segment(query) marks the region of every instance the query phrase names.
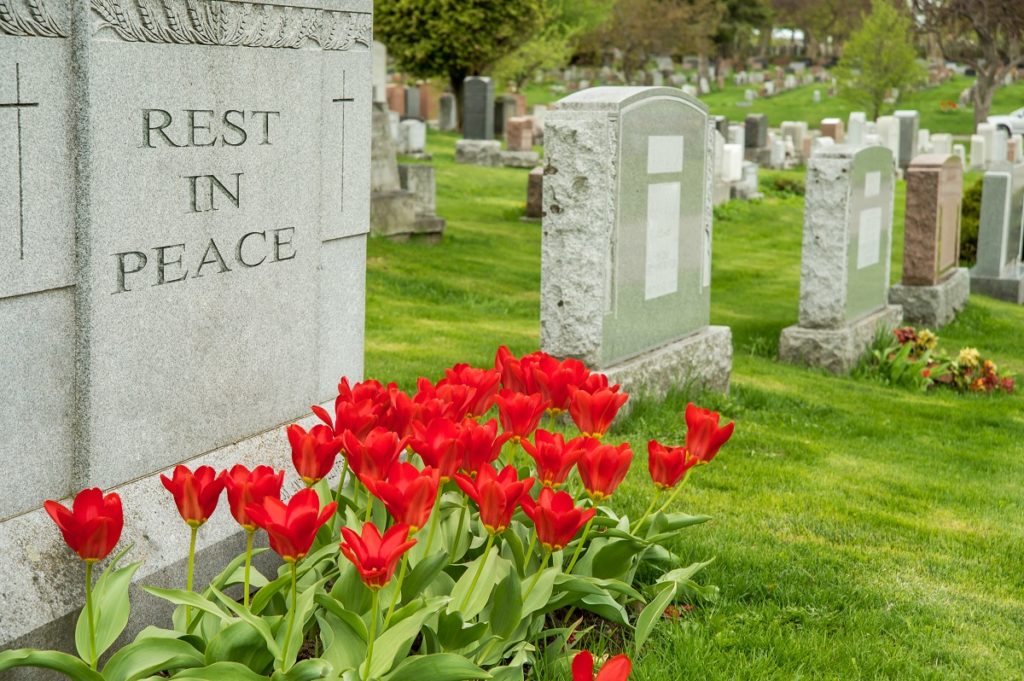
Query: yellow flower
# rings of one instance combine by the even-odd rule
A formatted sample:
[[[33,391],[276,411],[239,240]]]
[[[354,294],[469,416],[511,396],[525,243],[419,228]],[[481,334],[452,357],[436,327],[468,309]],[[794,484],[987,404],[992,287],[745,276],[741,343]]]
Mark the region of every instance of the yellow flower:
[[[958,363],[963,366],[971,368],[977,368],[980,362],[980,354],[978,350],[974,348],[963,348],[960,352],[958,358]]]
[[[925,329],[919,332],[917,340],[917,346],[925,350],[933,350],[937,345],[939,339],[936,334],[927,329]]]

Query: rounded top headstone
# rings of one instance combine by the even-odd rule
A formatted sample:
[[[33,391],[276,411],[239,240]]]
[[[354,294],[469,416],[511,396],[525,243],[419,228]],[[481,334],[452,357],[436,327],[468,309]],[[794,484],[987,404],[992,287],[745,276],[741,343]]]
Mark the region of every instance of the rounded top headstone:
[[[649,86],[601,86],[580,91],[558,101],[556,106],[560,110],[598,110],[619,111],[632,105],[648,99],[661,98],[675,99],[695,107],[706,114],[709,108],[697,98],[684,92],[683,90],[669,87]]]

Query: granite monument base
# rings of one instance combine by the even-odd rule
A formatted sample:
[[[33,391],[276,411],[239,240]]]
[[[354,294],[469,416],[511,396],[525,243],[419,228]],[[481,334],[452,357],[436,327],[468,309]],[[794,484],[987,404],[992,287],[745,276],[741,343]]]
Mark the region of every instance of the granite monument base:
[[[478,165],[492,167],[500,167],[502,163],[502,154],[501,143],[495,140],[464,139],[456,141],[455,158],[456,163]]]
[[[985,277],[977,275],[972,272],[970,278],[971,292],[1018,304],[1024,304],[1024,265],[1018,265],[1015,276],[996,278]]]
[[[0,602],[4,603],[0,619],[0,650],[29,647],[64,651],[73,654],[75,625],[84,601],[83,563],[65,544],[58,529],[42,508],[0,521],[0,570],[5,577],[0,582]],[[114,553],[131,546],[121,565],[141,561],[131,591],[131,618],[120,642],[127,643],[147,626],[169,627],[172,605],[143,591],[141,585],[184,589],[190,530],[178,514],[173,499],[161,483],[159,475],[172,473],[168,468],[105,491],[117,492],[122,500],[125,518],[122,537]],[[283,425],[185,462],[192,469],[205,464],[221,471],[239,462],[251,469],[260,463],[287,470],[284,493],[288,497],[303,486],[292,471],[290,450]],[[229,561],[244,551],[245,536],[229,511],[226,497],[222,497],[215,513],[198,531],[195,585],[200,589],[227,567]],[[2,678],[20,681],[62,678],[50,671],[27,669],[6,672]],[[256,558],[254,564],[266,577],[274,578],[280,561],[269,550]],[[298,422],[306,429],[318,422],[312,415]],[[257,546],[266,546],[266,533],[257,533]],[[229,593],[240,597],[241,591],[235,586]],[[100,570],[106,567],[105,560],[97,565]]]
[[[727,393],[729,388],[733,351],[730,327],[710,326],[686,337],[601,370],[612,384],[621,384],[623,390],[632,395],[654,398],[663,398],[673,387],[697,387]]]
[[[528,169],[536,167],[540,161],[540,157],[538,153],[533,151],[502,151],[500,155],[501,164],[506,167],[521,168],[526,168]]]
[[[896,284],[889,291],[889,303],[903,307],[904,320],[909,323],[935,328],[939,328],[952,322],[960,311],[966,306],[971,290],[971,280],[967,268],[958,268],[938,284],[931,286],[913,286]]]
[[[780,339],[779,357],[781,361],[793,364],[800,364],[824,369],[835,374],[845,374],[852,370],[872,343],[879,327],[893,328],[900,324],[903,317],[902,309],[898,306],[891,305],[839,328],[813,328],[794,325],[783,329]]]

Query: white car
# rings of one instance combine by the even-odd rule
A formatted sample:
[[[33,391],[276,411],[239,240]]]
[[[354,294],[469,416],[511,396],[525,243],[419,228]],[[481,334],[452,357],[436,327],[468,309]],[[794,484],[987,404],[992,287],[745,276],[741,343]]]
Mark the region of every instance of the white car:
[[[1024,107],[1006,115],[991,116],[987,119],[989,123],[996,125],[999,130],[1003,131],[1009,137],[1016,134],[1024,134]]]

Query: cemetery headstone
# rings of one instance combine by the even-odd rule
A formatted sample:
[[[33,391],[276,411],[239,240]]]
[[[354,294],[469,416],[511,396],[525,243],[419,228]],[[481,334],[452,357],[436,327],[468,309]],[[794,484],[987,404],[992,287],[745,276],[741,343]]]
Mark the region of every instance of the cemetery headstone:
[[[418,119],[410,118],[400,122],[399,145],[399,152],[406,155],[421,155],[424,153],[426,144],[426,131],[427,127],[425,123]]]
[[[927,129],[919,129],[916,148],[916,154],[928,154],[932,153],[932,147],[930,131]]]
[[[907,169],[916,153],[920,116],[916,110],[898,110],[893,114],[899,126],[899,144],[897,156],[897,163],[900,168]]]
[[[737,124],[730,124],[727,138],[729,143],[738,145],[742,149],[746,149],[745,134],[745,125]]]
[[[837,373],[849,372],[873,340],[878,327],[897,325],[902,317],[900,307],[888,305],[895,180],[895,172],[892,153],[884,147],[855,147],[836,145],[821,148],[810,158],[807,171],[800,297],[799,323],[783,330],[780,341],[780,357],[783,361],[806,364]]]
[[[506,137],[509,151],[532,151],[533,147],[533,136],[534,122],[532,117],[525,116],[521,117],[513,117],[508,120]]]
[[[954,144],[952,150],[952,154],[957,156],[961,161],[966,169],[967,166],[967,158],[965,146],[962,144]]]
[[[745,120],[745,134],[744,139],[746,148],[751,149],[760,149],[767,146],[768,128],[768,120],[766,114],[748,114]]]
[[[390,110],[397,113],[401,116],[405,116],[406,106],[405,97],[406,91],[404,86],[397,84],[388,84],[386,87],[386,100]]]
[[[953,141],[953,135],[946,133],[937,133],[933,135],[932,134],[930,140],[933,154],[948,155],[952,153]]]
[[[531,171],[528,176],[526,209],[524,217],[531,220],[543,218],[543,191],[544,169],[541,165]]]
[[[739,182],[742,178],[744,155],[744,147],[740,144],[728,143],[723,145],[723,179],[728,183],[732,183]]]
[[[487,77],[471,77],[464,80],[463,136],[468,140],[493,140],[495,135],[494,122],[494,114],[495,106],[493,81]]]
[[[420,87],[416,86],[407,86],[405,89],[405,110],[402,117],[409,119],[423,120],[421,113],[421,101],[420,97],[421,93]]]
[[[374,41],[372,45],[373,79],[373,101],[383,103],[387,101],[386,95],[388,67],[387,62],[388,55],[386,46],[382,43]]]
[[[995,125],[988,123],[979,123],[976,128],[976,134],[982,137],[984,141],[985,156],[983,162],[985,166],[999,160],[1006,160],[998,158],[996,146],[997,145],[996,138],[998,131]]]
[[[814,89],[812,95],[812,100],[814,104],[820,104],[822,99],[820,90]]]
[[[876,122],[876,133],[879,137],[883,146],[887,148],[892,152],[894,159],[898,159],[902,143],[902,132],[900,122],[893,116],[880,116]]]
[[[842,120],[838,118],[826,118],[821,121],[820,128],[821,135],[832,139],[835,144],[842,144],[844,140],[844,128]]]
[[[494,117],[494,135],[498,138],[504,137],[506,133],[508,120],[516,115],[516,102],[513,96],[507,95],[502,95],[495,100]]]
[[[792,140],[796,152],[799,156],[799,160],[801,163],[804,157],[803,152],[804,138],[807,136],[808,126],[805,121],[783,121],[781,128],[781,133],[784,138],[788,138]]]
[[[906,321],[934,328],[943,326],[953,321],[957,313],[965,307],[970,293],[970,278],[967,268],[959,268],[961,209],[963,190],[963,167],[959,158],[951,155],[926,154],[917,156],[908,168],[907,178],[902,281],[891,289],[889,298],[891,303],[902,306]]]
[[[986,145],[986,138],[982,135],[975,134],[971,136],[970,143],[970,169],[984,169],[987,164],[987,159],[988,155]]]
[[[0,454],[8,469],[0,482],[0,650],[28,646],[74,650],[74,619],[81,607],[80,560],[68,551],[41,504],[91,486],[118,491],[126,512],[123,547],[134,541],[129,560],[142,562],[135,579],[158,586],[178,585],[188,551],[188,535],[158,476],[182,461],[223,469],[231,464],[289,466],[289,451],[281,427],[334,396],[339,377],[362,375],[366,235],[369,228],[372,5],[368,0],[265,4],[216,3],[216,8],[173,2],[147,13],[148,4],[122,3],[105,15],[108,3],[33,2],[6,4],[0,16],[0,187],[0,382],[4,386]],[[244,537],[229,512],[216,514],[198,533],[197,583],[203,584],[244,546]],[[129,636],[166,613],[154,597],[134,591]],[[251,31],[228,29],[249,20]]]
[[[1024,304],[1024,263],[1021,258],[1024,247],[1024,164],[1012,164],[1003,163],[989,170],[984,177],[978,239],[977,263],[970,271],[972,291],[1019,304]]]
[[[556,356],[574,356],[600,369],[631,392],[662,394],[674,384],[689,382],[725,391],[731,369],[731,334],[729,328],[709,326],[714,131],[703,103],[670,88],[600,87],[561,100],[546,122],[545,216],[542,233],[541,348]]]
[[[443,93],[439,99],[439,111],[438,126],[440,131],[445,132],[449,132],[457,130],[458,125],[457,118],[457,103],[454,95],[450,93]]]
[[[1014,164],[1024,162],[1024,155],[1022,155],[1022,150],[1024,150],[1024,138],[1020,135],[1015,135],[1008,140],[1006,158],[1009,163]]]
[[[864,136],[866,132],[866,116],[865,112],[851,112],[848,119],[848,128],[845,137],[845,143],[851,146],[859,146],[864,144]]]

